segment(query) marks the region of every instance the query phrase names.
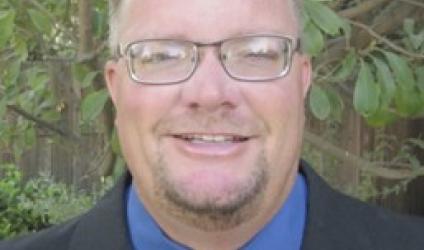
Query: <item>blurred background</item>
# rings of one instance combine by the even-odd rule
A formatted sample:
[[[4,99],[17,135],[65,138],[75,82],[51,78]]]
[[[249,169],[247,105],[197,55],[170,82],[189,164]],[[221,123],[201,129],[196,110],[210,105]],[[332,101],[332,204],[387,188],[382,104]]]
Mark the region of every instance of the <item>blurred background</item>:
[[[109,57],[107,46],[107,0],[1,0],[0,6],[0,239],[39,229],[63,221],[88,209],[109,189],[125,169],[113,125],[114,111],[105,88],[102,72],[104,63]],[[303,13],[304,29],[303,48],[312,56],[314,67],[314,82],[307,101],[307,120],[303,156],[333,187],[367,202],[383,206],[402,213],[424,214],[424,116],[424,1],[418,0],[305,0]]]

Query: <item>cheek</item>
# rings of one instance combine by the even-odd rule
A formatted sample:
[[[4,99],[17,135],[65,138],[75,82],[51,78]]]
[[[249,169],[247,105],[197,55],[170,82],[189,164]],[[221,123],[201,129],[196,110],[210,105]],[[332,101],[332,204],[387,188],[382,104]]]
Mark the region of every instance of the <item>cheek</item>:
[[[299,137],[301,137],[301,132],[303,128],[303,100],[301,87],[297,84],[297,79],[291,79],[287,78],[279,82],[274,82],[267,85],[263,85],[252,91],[246,91],[246,96],[249,101],[250,108],[254,111],[256,116],[264,122],[266,129],[266,134],[264,137],[264,149],[266,156],[271,168],[280,168],[289,165],[293,158],[297,153],[299,146]]]
[[[125,120],[126,123],[133,123],[141,127],[151,126],[167,113],[174,106],[175,98],[177,94],[175,93],[176,89],[170,88],[164,88],[164,86],[137,85],[129,82],[126,87],[121,89],[119,96],[117,111],[117,116],[123,116],[121,120]]]
[[[300,111],[299,107],[304,104],[300,93],[301,91],[296,84],[286,81],[279,82],[265,83],[260,86],[247,86],[244,90],[244,94],[246,98],[249,109],[253,111],[256,117],[262,121],[265,125],[269,134],[274,134],[282,131],[288,122],[292,122]]]
[[[119,133],[120,140],[127,157],[133,159],[141,157],[140,152],[144,152],[153,147],[154,138],[153,129],[168,110],[169,105],[163,100],[168,100],[160,90],[152,88],[151,86],[142,86],[131,83],[124,83],[122,86],[117,97],[117,103],[116,107],[117,111],[116,116],[116,123]]]

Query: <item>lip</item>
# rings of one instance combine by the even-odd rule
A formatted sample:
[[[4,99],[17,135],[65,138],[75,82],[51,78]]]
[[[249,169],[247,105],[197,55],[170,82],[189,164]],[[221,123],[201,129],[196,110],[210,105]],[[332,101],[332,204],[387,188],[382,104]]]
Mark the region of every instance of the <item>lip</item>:
[[[166,136],[175,148],[182,154],[190,158],[205,159],[210,159],[229,158],[236,157],[246,150],[253,140],[254,140],[255,136],[249,136],[231,133],[178,133],[174,134],[170,134]],[[218,138],[227,138],[231,137],[236,140],[215,141],[211,141],[191,140],[185,138],[196,138],[203,136],[207,138],[213,137]]]

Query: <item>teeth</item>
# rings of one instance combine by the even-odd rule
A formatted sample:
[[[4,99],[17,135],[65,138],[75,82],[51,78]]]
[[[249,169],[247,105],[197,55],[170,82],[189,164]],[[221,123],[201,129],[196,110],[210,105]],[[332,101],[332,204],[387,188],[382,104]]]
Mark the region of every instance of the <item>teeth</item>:
[[[222,136],[204,135],[199,135],[201,136],[196,136],[194,137],[194,141],[205,142],[209,142],[220,143],[228,141],[233,141],[233,138],[231,137],[226,136]]]
[[[183,139],[188,140],[194,143],[217,143],[234,142],[238,142],[243,141],[248,139],[246,138],[245,138],[237,136],[214,135],[181,135],[183,136],[178,136]]]

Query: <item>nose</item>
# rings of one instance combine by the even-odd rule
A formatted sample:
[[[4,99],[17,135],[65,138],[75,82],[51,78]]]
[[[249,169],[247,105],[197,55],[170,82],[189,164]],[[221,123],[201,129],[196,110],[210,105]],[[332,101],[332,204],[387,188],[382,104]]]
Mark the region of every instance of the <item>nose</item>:
[[[239,91],[237,87],[237,83],[227,75],[220,63],[216,52],[213,48],[209,47],[207,48],[203,48],[199,57],[199,61],[196,70],[188,81],[182,84],[182,89],[181,98],[185,106],[186,106],[193,110],[214,111],[221,109],[227,109],[225,110],[233,109],[238,105],[240,98]]]

